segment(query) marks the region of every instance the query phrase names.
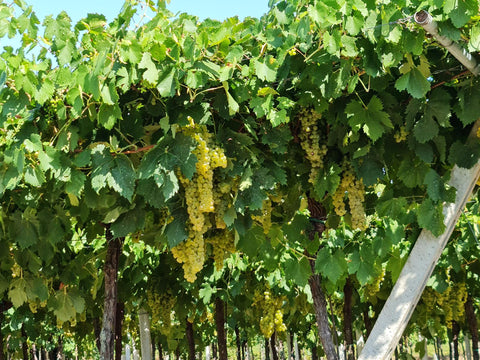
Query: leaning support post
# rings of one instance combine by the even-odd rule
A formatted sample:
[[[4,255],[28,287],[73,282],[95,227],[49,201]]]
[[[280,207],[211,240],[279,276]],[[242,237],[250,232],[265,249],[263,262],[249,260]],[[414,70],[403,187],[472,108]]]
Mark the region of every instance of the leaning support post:
[[[480,174],[480,160],[471,169],[467,169],[454,166],[449,184],[457,189],[456,199],[455,203],[446,203],[443,208],[444,220],[447,229],[441,236],[436,237],[426,230],[422,231],[413,248],[390,295],[387,300],[360,355],[359,360],[383,360],[390,359],[401,336],[407,325],[428,280],[431,275],[436,264],[454,229],[459,217],[469,198]],[[475,124],[471,134],[475,135],[480,123],[479,119]]]
[[[476,76],[480,74],[480,65],[478,65],[474,57],[469,53],[462,47],[447,37],[443,36],[438,33],[437,23],[433,20],[431,15],[423,10],[418,12],[414,14],[414,19],[417,24],[423,27],[425,31],[429,33],[472,73],[472,74]]]

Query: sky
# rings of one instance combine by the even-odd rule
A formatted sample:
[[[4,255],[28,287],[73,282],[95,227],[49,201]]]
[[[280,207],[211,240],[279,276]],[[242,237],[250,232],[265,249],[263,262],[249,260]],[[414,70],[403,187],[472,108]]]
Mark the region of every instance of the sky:
[[[181,12],[185,12],[197,16],[201,19],[210,18],[218,20],[223,20],[229,17],[237,16],[241,19],[247,16],[259,17],[268,11],[268,0],[171,0],[167,8],[174,13]],[[84,17],[89,13],[97,13],[105,15],[110,22],[119,12],[123,4],[123,0],[30,0],[26,0],[27,4],[31,5],[41,22],[46,15],[56,15],[64,9],[72,19],[73,23]]]

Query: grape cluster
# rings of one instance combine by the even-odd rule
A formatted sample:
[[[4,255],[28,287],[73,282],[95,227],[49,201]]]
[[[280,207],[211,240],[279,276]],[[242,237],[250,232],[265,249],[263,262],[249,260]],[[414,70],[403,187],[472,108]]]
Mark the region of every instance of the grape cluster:
[[[394,136],[396,142],[399,143],[406,140],[407,139],[407,135],[409,134],[405,126],[401,126],[398,132],[395,133]]]
[[[147,304],[150,310],[151,317],[152,321],[152,328],[156,328],[163,334],[167,336],[170,334],[172,327],[172,319],[173,309],[176,303],[176,299],[170,292],[166,292],[161,294],[153,289],[147,290]]]
[[[182,267],[184,271],[184,276],[187,281],[193,283],[196,279],[196,275],[203,267],[205,260],[205,244],[203,232],[193,231],[190,229],[188,238],[173,248],[172,249],[172,253],[174,257],[178,262],[183,264]]]
[[[444,310],[445,320],[448,326],[451,327],[453,321],[457,321],[461,320],[464,315],[464,305],[467,300],[467,296],[468,296],[466,288],[465,283],[459,283],[449,287],[442,293],[435,292],[436,298],[436,303]]]
[[[344,162],[343,167],[342,179],[336,191],[332,196],[332,200],[335,212],[338,216],[343,216],[347,213],[344,199],[346,195],[348,198],[351,217],[352,229],[366,230],[366,216],[363,204],[365,191],[362,179],[357,179],[354,174],[353,169],[348,163]]]
[[[214,199],[214,192],[213,179],[214,169],[227,166],[227,160],[223,150],[213,144],[212,136],[207,130],[206,126],[196,124],[190,116],[188,125],[180,130],[186,134],[196,140],[197,146],[193,153],[197,156],[196,172],[191,180],[179,174],[180,181],[183,186],[185,193],[186,204],[190,222],[188,239],[172,249],[172,253],[176,260],[181,263],[184,270],[186,280],[190,282],[194,282],[196,278],[196,274],[202,269],[205,259],[205,247],[204,234],[212,226],[206,214],[215,212]]]
[[[229,255],[235,251],[235,240],[233,231],[225,230],[217,231],[213,236],[207,238],[206,241],[208,243],[212,246],[212,250],[216,269],[221,270],[223,266],[224,261]]]
[[[380,273],[373,281],[366,284],[363,288],[363,296],[365,300],[371,303],[376,303],[376,300],[378,292],[380,291],[381,285],[384,279],[385,275],[385,270],[383,267]]]
[[[255,291],[253,304],[260,312],[260,329],[265,338],[270,338],[274,331],[281,333],[286,331],[286,327],[283,321],[283,310],[282,310],[284,299],[283,297],[274,296],[268,286],[263,292],[258,290]]]
[[[224,216],[228,210],[232,205],[231,191],[235,189],[232,183],[221,182],[215,185],[214,197],[215,215],[215,224],[218,229],[226,229],[227,226],[224,220]]]
[[[270,199],[268,198],[262,202],[262,205],[261,214],[257,215],[252,215],[252,219],[258,222],[259,222],[263,229],[265,234],[268,234],[271,228],[272,224],[271,216],[272,210],[272,203]]]
[[[313,109],[304,109],[299,113],[299,117],[301,125],[301,130],[299,135],[302,147],[306,154],[306,158],[311,162],[311,171],[309,179],[309,183],[314,183],[319,171],[323,166],[323,161],[327,153],[327,146],[324,144],[320,147],[320,134],[318,126],[318,122],[322,116]]]

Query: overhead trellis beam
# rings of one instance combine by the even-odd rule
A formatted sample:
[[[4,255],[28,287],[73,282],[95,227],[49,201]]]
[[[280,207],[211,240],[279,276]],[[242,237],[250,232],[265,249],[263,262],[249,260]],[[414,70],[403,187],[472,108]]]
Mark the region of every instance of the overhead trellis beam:
[[[416,23],[424,28],[426,32],[430,34],[469,70],[472,74],[476,76],[480,74],[480,66],[477,62],[475,58],[464,48],[452,40],[438,33],[438,28],[437,24],[429,13],[423,10],[418,12],[414,14],[414,19]]]
[[[446,226],[445,232],[440,236],[436,237],[430,232],[426,230],[422,231],[413,248],[388,299],[385,304],[370,334],[360,355],[358,360],[385,360],[390,359],[407,325],[425,287],[447,243],[480,175],[480,160],[470,170],[456,166],[452,170],[449,185],[457,188],[456,199],[454,203],[447,203],[443,205],[444,222]],[[467,68],[476,76],[480,73],[480,67],[472,56],[467,51],[451,40],[443,36],[439,35],[436,24],[429,13],[421,11],[414,15],[414,20],[429,33]],[[474,124],[469,137],[469,141],[479,141],[476,136],[480,123],[480,119]]]

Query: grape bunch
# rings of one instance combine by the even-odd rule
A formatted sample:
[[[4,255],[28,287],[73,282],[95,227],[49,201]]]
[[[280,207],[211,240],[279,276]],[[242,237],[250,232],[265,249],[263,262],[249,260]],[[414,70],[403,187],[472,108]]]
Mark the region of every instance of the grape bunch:
[[[150,310],[151,317],[152,321],[152,327],[157,329],[163,334],[167,336],[171,332],[172,324],[172,319],[173,309],[176,303],[176,299],[170,292],[166,292],[161,294],[154,289],[147,290],[147,304]]]
[[[282,309],[284,301],[283,297],[274,296],[268,286],[263,292],[258,290],[255,291],[253,304],[259,311],[261,315],[260,318],[260,329],[265,338],[270,338],[274,331],[281,333],[286,331],[286,327],[283,321],[283,311]]]
[[[235,252],[235,240],[233,231],[225,230],[217,231],[213,236],[207,238],[206,242],[211,245],[215,264],[215,267],[218,271],[222,269],[224,261],[231,253]]]
[[[394,134],[394,138],[397,143],[399,143],[406,140],[407,139],[408,131],[407,131],[405,126],[401,126],[399,130],[399,131]]]
[[[365,191],[362,179],[357,179],[354,174],[353,167],[344,161],[343,168],[342,178],[338,187],[334,194],[332,196],[332,201],[335,212],[338,216],[343,216],[347,214],[346,205],[344,200],[346,195],[348,198],[351,217],[352,229],[366,230],[366,216],[363,204]]]
[[[450,328],[452,325],[452,321],[459,321],[463,318],[464,314],[464,305],[467,300],[468,294],[466,288],[465,283],[457,283],[452,286],[448,287],[443,293],[436,292],[436,303],[443,309],[446,323]]]
[[[193,283],[196,279],[196,275],[203,267],[205,260],[205,244],[203,232],[193,231],[190,228],[189,234],[187,239],[171,249],[174,257],[179,263],[182,263],[182,267],[184,271],[184,276],[187,281]]]
[[[189,238],[172,249],[172,253],[176,260],[181,263],[184,270],[186,280],[190,282],[194,282],[196,278],[196,274],[202,269],[205,259],[205,246],[204,235],[211,226],[211,222],[208,218],[208,214],[215,212],[214,199],[214,180],[213,182],[214,169],[227,166],[227,160],[223,150],[213,144],[212,136],[204,125],[195,124],[194,120],[188,116],[189,124],[180,130],[185,134],[193,138],[196,142],[197,146],[193,152],[197,157],[196,172],[191,180],[185,177],[181,174],[178,175],[185,192],[185,199],[189,216]]]
[[[380,291],[381,285],[384,279],[385,275],[385,270],[383,267],[379,275],[377,275],[373,281],[366,284],[363,288],[363,296],[365,300],[371,303],[376,303],[376,300],[378,292]]]
[[[216,228],[221,229],[226,229],[227,226],[224,220],[224,217],[227,211],[233,206],[232,201],[232,197],[231,192],[236,191],[235,187],[232,183],[221,182],[215,185],[214,198],[214,203],[215,211],[214,218]]]
[[[263,229],[265,234],[268,234],[271,228],[272,224],[271,216],[272,210],[272,203],[270,199],[268,198],[262,202],[262,205],[261,214],[257,215],[252,215],[252,219],[256,221],[261,225]]]
[[[320,134],[318,125],[321,115],[312,109],[304,109],[299,113],[299,117],[301,125],[301,130],[299,136],[301,145],[306,154],[306,157],[309,161],[311,165],[311,170],[309,180],[310,183],[314,183],[320,169],[323,168],[323,161],[327,153],[327,146],[324,144],[320,147]]]

